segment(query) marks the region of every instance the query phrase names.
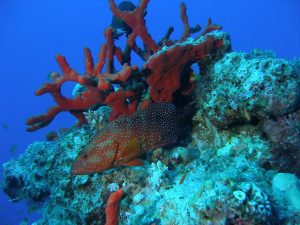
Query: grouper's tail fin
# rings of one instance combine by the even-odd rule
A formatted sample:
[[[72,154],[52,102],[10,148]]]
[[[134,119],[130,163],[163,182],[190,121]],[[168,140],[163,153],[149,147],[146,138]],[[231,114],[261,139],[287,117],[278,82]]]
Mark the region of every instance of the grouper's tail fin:
[[[192,118],[192,117],[196,112],[198,108],[198,105],[196,101],[193,101],[188,104],[184,106],[180,107],[176,109],[177,111],[177,117],[179,122],[182,121],[188,120]]]
[[[197,110],[198,106],[198,104],[194,101],[184,106],[177,108],[177,124],[179,129],[177,129],[177,136],[179,137],[179,141],[181,145],[184,145],[190,141],[190,135],[192,131],[193,123],[192,124],[192,119]]]

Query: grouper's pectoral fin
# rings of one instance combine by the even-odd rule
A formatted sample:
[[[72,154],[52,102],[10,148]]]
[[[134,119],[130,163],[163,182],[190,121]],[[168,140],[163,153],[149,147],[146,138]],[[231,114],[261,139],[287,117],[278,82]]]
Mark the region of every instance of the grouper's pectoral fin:
[[[133,138],[133,139],[123,145],[118,147],[120,149],[117,153],[114,162],[114,166],[143,166],[144,164],[141,160],[137,159],[143,152],[142,150],[140,141],[136,138]]]
[[[128,162],[124,162],[120,165],[129,166],[143,166],[144,164],[142,160],[138,159],[134,159],[134,160]]]
[[[123,155],[128,157],[129,158],[134,158],[138,156],[139,154],[140,156],[141,150],[141,145],[138,139],[134,138],[132,140],[131,139],[124,148],[123,153]]]
[[[120,149],[117,153],[115,158],[115,162],[119,162],[121,164],[126,161],[130,161],[133,159],[138,157],[141,153],[142,152],[140,142],[135,138],[134,138],[124,145],[119,147]]]

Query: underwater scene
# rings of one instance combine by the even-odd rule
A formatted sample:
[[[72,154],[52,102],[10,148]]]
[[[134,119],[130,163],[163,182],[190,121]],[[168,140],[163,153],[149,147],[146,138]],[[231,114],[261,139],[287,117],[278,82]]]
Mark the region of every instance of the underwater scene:
[[[300,9],[300,2],[296,0],[246,0],[242,1],[158,0],[89,0],[42,1],[1,0],[0,5],[0,68],[3,85],[1,95],[2,103],[0,137],[1,160],[0,225],[193,225],[300,225]]]

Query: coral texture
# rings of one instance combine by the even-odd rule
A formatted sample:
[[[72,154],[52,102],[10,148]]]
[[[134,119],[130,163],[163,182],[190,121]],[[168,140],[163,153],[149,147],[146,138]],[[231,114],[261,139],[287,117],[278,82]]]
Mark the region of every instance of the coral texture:
[[[190,27],[184,3],[180,8],[184,31],[179,41],[169,40],[174,28],[169,28],[165,36],[156,43],[147,31],[144,18],[148,0],[141,0],[138,6],[123,4],[118,7],[110,0],[110,6],[115,18],[121,18],[121,25],[112,24],[105,32],[107,43],[102,46],[98,60],[95,65],[90,52],[86,48],[86,75],[80,75],[68,65],[64,57],[56,56],[62,71],[62,76],[54,72],[52,81],[38,90],[37,94],[51,93],[58,104],[45,114],[29,119],[29,130],[33,131],[49,124],[60,111],[69,111],[81,121],[89,124],[61,131],[48,141],[32,143],[22,155],[5,163],[3,167],[3,190],[13,202],[26,200],[31,210],[41,209],[42,217],[32,224],[37,225],[51,224],[102,225],[106,223],[125,225],[133,224],[144,225],[183,225],[251,225],[300,224],[299,207],[299,177],[293,174],[299,171],[299,121],[300,61],[289,61],[277,58],[269,52],[255,50],[251,53],[235,52],[226,53],[230,48],[229,36],[209,20],[206,28],[197,38],[191,38],[191,34],[199,30],[199,26]],[[105,133],[105,127],[116,126],[117,140],[122,139],[127,150],[134,146],[134,150],[146,143],[164,143],[159,139],[151,140],[147,134],[147,121],[133,120],[140,113],[139,108],[149,110],[159,104],[182,106],[175,109],[187,109],[195,101],[198,106],[194,115],[189,115],[193,129],[188,133],[182,128],[184,135],[173,149],[154,144],[151,148],[161,147],[153,151],[146,151],[142,157],[145,166],[115,168],[110,165],[103,172],[77,176],[71,174],[73,163],[82,150],[92,144],[96,148],[113,138],[109,133]],[[161,133],[157,137],[163,139],[174,132],[172,119],[161,119],[159,113],[152,113],[152,122],[159,120],[161,124],[151,124],[150,128],[168,125],[167,134]],[[63,97],[60,91],[61,87],[68,79],[77,82],[73,100]],[[128,35],[126,48],[122,51],[114,43],[114,39],[124,34]],[[130,55],[133,50],[146,62],[140,67],[132,65]],[[132,133],[142,131],[145,140],[131,139],[125,129],[133,125]],[[196,75],[191,68],[192,63],[199,63],[201,76]],[[123,68],[120,72],[115,71],[114,64],[115,56]],[[139,36],[147,47],[140,49],[135,41]],[[115,151],[110,163],[122,156],[121,151]],[[101,72],[106,62],[107,72]],[[123,27],[122,31],[116,30],[117,25]],[[130,126],[122,122],[130,120]],[[94,137],[100,142],[95,144]],[[157,103],[164,100],[169,103]],[[121,8],[129,8],[126,12]]]
[[[281,224],[295,224],[299,223],[298,202],[290,196],[299,194],[299,180],[295,175],[278,173],[281,157],[273,158],[273,152],[285,145],[291,149],[286,153],[296,155],[298,150],[289,147],[295,142],[276,140],[279,135],[276,131],[266,136],[262,123],[254,124],[246,121],[235,126],[231,126],[225,130],[220,129],[210,122],[210,113],[203,115],[200,107],[193,119],[192,141],[185,146],[180,146],[168,150],[159,148],[152,153],[148,152],[145,157],[145,165],[141,167],[121,167],[90,175],[74,176],[70,174],[72,165],[78,154],[90,141],[95,126],[83,126],[58,133],[58,137],[50,142],[36,142],[30,145],[23,155],[4,164],[4,181],[3,188],[6,194],[14,201],[26,199],[32,209],[38,208],[43,203],[43,217],[34,224],[105,224],[105,203],[112,191],[117,191],[120,187],[127,192],[120,205],[119,224],[193,224],[274,224],[274,220]],[[282,135],[293,134],[293,129],[284,130]],[[107,110],[99,115],[106,115],[110,112],[108,108],[100,107]],[[220,106],[217,104],[210,109],[214,112]],[[227,62],[223,62],[219,67],[227,68]],[[289,161],[284,159],[283,163],[287,167]],[[246,53],[233,53],[241,57]],[[216,93],[221,95],[221,88]],[[294,120],[290,120],[289,125],[291,126]],[[262,68],[255,68],[258,72]]]
[[[300,177],[300,166],[299,168],[300,155],[300,109],[295,112],[278,117],[274,117],[264,122],[263,127],[266,136],[270,139],[272,156],[272,164],[281,171],[294,173]]]
[[[109,0],[110,8],[114,15],[125,23],[130,27],[132,31],[128,36],[125,49],[123,51],[114,44],[114,27],[108,27],[105,31],[106,44],[103,44],[98,55],[98,61],[95,63],[90,50],[86,48],[84,51],[85,57],[85,74],[81,75],[70,67],[65,57],[61,55],[57,55],[56,59],[61,69],[62,74],[56,73],[52,73],[51,82],[45,84],[35,92],[37,96],[49,93],[52,95],[57,105],[49,109],[47,113],[37,116],[32,117],[27,120],[28,131],[34,131],[48,125],[55,117],[59,113],[63,111],[68,111],[77,118],[80,124],[87,122],[82,112],[104,105],[112,106],[112,111],[109,120],[113,120],[121,115],[129,115],[135,112],[141,103],[144,107],[146,102],[162,102],[160,101],[172,102],[174,93],[178,91],[182,95],[186,95],[193,90],[194,82],[192,78],[193,72],[190,66],[197,61],[205,61],[207,57],[222,56],[223,53],[230,50],[230,44],[228,35],[220,31],[221,27],[217,25],[212,25],[210,18],[203,33],[195,39],[189,38],[191,34],[200,30],[198,25],[195,29],[189,27],[185,4],[181,4],[181,16],[184,26],[184,31],[180,40],[176,41],[172,41],[169,39],[171,32],[160,41],[156,43],[148,32],[144,18],[144,12],[150,0],[142,0],[138,6],[132,11],[122,11],[115,4],[113,0]],[[71,99],[64,97],[61,93],[61,86],[68,81],[72,81],[79,84],[84,87],[76,97]],[[136,65],[132,65],[130,56],[132,51],[137,53],[145,63],[140,69]],[[122,65],[122,71],[115,71],[114,58]],[[143,50],[136,43],[137,36],[141,38],[145,47]],[[102,72],[105,62],[106,64],[106,72]],[[150,91],[150,95],[146,94]]]
[[[281,116],[293,112],[299,107],[300,101],[299,88],[300,90],[300,80],[298,67],[292,62],[282,59],[275,58],[273,54],[259,50],[254,50],[250,53],[240,53],[234,52],[227,54],[220,60],[215,62],[208,70],[205,76],[201,77],[199,90],[201,98],[199,98],[200,108],[202,115],[207,115],[211,122],[219,128],[223,129],[243,122],[256,123],[267,120],[271,116]]]

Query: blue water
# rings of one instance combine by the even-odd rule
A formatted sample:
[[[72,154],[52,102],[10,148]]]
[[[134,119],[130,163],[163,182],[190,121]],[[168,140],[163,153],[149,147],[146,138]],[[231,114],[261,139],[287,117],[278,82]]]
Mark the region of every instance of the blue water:
[[[27,145],[38,140],[43,140],[47,132],[63,127],[69,127],[75,122],[74,118],[66,113],[62,113],[47,127],[33,133],[26,133],[25,119],[33,115],[44,113],[53,103],[51,96],[36,97],[32,93],[46,81],[49,72],[59,70],[54,57],[58,52],[66,56],[71,66],[80,72],[84,72],[83,63],[83,47],[89,47],[95,56],[104,40],[103,31],[111,21],[111,13],[108,6],[108,2],[104,0],[25,0],[0,0],[0,61],[1,93],[0,136],[1,164],[25,151]],[[300,0],[294,0],[219,0],[211,1],[189,0],[186,1],[189,19],[192,26],[198,23],[204,28],[208,17],[212,17],[214,22],[223,26],[223,30],[230,34],[234,51],[250,51],[254,48],[269,49],[275,52],[278,57],[290,59],[300,55]],[[159,40],[164,34],[167,28],[173,24],[175,31],[172,37],[179,37],[182,31],[182,24],[179,18],[179,6],[181,1],[175,0],[151,0],[146,18],[149,31],[155,40]],[[0,224],[17,224],[27,216],[26,203],[11,204],[7,198],[1,191],[0,196]],[[12,146],[16,146],[16,151],[13,155],[10,150]],[[30,221],[34,221],[34,217],[39,215],[30,215]]]

